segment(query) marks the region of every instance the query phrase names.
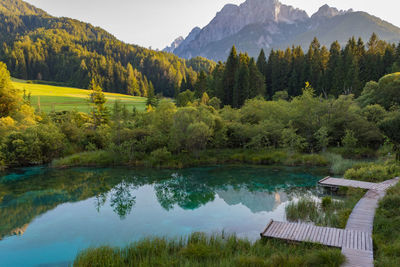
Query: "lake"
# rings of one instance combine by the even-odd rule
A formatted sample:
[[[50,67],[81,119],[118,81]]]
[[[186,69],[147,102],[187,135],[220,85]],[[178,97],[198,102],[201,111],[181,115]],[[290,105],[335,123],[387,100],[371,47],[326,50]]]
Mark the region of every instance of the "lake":
[[[208,233],[232,233],[255,241],[270,219],[285,220],[285,206],[291,201],[303,196],[321,197],[321,193],[316,186],[317,181],[328,174],[328,170],[319,168],[239,166],[215,166],[177,170],[166,170],[111,168],[104,169],[80,168],[57,170],[43,167],[20,169],[9,173],[0,177],[0,266],[69,266],[79,251],[88,247],[101,245],[122,246],[142,238],[154,236],[177,237],[200,231]]]

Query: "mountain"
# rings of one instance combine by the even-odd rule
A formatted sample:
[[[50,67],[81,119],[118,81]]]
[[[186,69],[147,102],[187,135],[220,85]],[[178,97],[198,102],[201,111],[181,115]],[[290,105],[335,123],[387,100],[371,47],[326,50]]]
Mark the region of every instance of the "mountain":
[[[8,68],[13,76],[20,79],[62,82],[68,85],[86,89],[93,78],[106,91],[142,96],[146,96],[148,89],[154,86],[155,92],[171,97],[180,89],[182,83],[194,82],[197,77],[197,72],[194,68],[208,69],[213,63],[203,58],[198,58],[194,61],[189,61],[180,58],[170,53],[154,51],[134,45],[127,44],[119,40],[105,30],[74,19],[55,17],[21,0],[0,0],[0,60],[6,63]]]
[[[383,40],[395,42],[400,40],[400,28],[364,12],[345,11],[324,5],[316,13],[309,17],[305,11],[282,4],[277,0],[248,0],[239,6],[230,4],[226,5],[207,26],[200,30],[196,27],[195,36],[192,32],[182,43],[171,52],[183,58],[200,56],[215,60],[225,60],[232,46],[235,45],[239,51],[247,52],[252,56],[257,56],[262,47],[266,51],[276,48],[284,49],[289,46],[300,45],[305,49],[309,46],[311,40],[315,37],[319,39],[322,45],[328,45],[337,40],[344,45],[352,35],[367,40],[374,32]]]
[[[185,39],[181,36],[179,37],[172,42],[170,46],[165,48],[165,49],[162,50],[165,52],[167,52],[172,53],[176,48],[180,46]]]

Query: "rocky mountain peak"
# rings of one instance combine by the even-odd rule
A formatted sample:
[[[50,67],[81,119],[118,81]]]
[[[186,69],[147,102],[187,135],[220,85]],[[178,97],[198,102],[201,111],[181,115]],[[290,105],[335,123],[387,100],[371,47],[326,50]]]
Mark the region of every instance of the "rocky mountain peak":
[[[163,51],[171,53],[175,51],[175,49],[177,49],[182,43],[185,39],[181,36],[177,38],[171,43],[171,45],[167,47],[163,50]]]
[[[313,14],[311,18],[315,19],[316,18],[331,18],[336,16],[345,14],[354,11],[351,9],[347,11],[341,10],[336,9],[338,8],[330,7],[329,5],[325,4],[326,5],[321,6],[318,11],[314,14]]]
[[[208,43],[221,40],[226,37],[237,33],[247,25],[266,23],[278,23],[282,22],[291,24],[299,21],[303,21],[309,18],[305,11],[281,4],[278,0],[248,0],[239,6],[232,4],[225,5],[221,11],[217,13],[215,18],[204,28],[199,32],[192,44],[193,48],[202,46]]]

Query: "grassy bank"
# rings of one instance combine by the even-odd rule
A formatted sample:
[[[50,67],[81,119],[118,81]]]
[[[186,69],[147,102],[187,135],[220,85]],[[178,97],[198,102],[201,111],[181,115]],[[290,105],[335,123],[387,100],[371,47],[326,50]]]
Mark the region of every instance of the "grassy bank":
[[[69,156],[58,160],[54,160],[52,166],[57,167],[97,166],[99,167],[120,165],[148,167],[169,168],[182,168],[218,164],[233,164],[238,163],[260,165],[271,165],[276,164],[290,166],[329,166],[330,162],[325,156],[318,154],[307,154],[293,153],[283,150],[266,150],[260,151],[236,149],[212,150],[206,150],[193,153],[188,152],[175,155],[165,150],[161,149],[153,152],[148,155],[139,155],[135,156],[130,159],[112,151],[100,151],[86,152]]]
[[[400,260],[400,184],[397,184],[396,186],[390,189],[385,197],[380,203],[376,215],[374,223],[374,230],[373,234],[375,253],[375,266],[380,267],[384,267],[399,266]]]
[[[265,165],[304,166],[312,166],[329,167],[331,174],[341,176],[349,169],[355,166],[367,166],[365,162],[361,160],[344,159],[341,155],[330,153],[309,154],[299,153],[293,153],[289,151],[281,149],[261,150],[235,149],[220,149],[216,150],[212,149],[195,152],[185,152],[178,154],[173,154],[165,149],[159,149],[149,154],[138,154],[128,157],[115,151],[107,150],[103,150],[87,152],[76,154],[59,159],[53,161],[52,166],[60,168],[71,167],[92,167],[123,166],[142,167],[171,168],[177,169],[191,167],[220,164],[242,164]]]
[[[198,233],[194,233],[186,239],[175,240],[171,239],[161,239],[143,240],[123,248],[114,248],[108,247],[92,248],[79,253],[73,265],[78,267],[83,266],[227,266],[231,267],[236,266],[240,267],[275,266],[339,266],[345,260],[338,249],[333,249],[324,247],[319,245],[305,244],[289,244],[274,240],[260,240],[254,243],[233,236],[225,237],[222,235],[212,236],[208,236]]]

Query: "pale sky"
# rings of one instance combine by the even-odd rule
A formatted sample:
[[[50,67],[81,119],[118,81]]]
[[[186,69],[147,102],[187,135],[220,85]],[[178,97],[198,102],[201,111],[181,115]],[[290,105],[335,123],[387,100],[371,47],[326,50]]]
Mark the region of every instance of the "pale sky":
[[[227,3],[240,4],[245,0],[26,0],[30,3],[46,11],[52,15],[69,17],[81,20],[103,28],[118,38],[128,43],[136,44],[146,47],[162,49],[168,45],[176,38],[180,36],[186,37],[189,32],[196,26],[203,27],[208,24],[218,11]],[[305,10],[310,16],[317,11],[319,7],[325,4],[341,9],[348,9],[352,8],[357,11],[364,11],[381,18],[395,25],[400,27],[400,0],[382,0],[378,1],[360,0],[281,0],[282,4],[287,4]]]

